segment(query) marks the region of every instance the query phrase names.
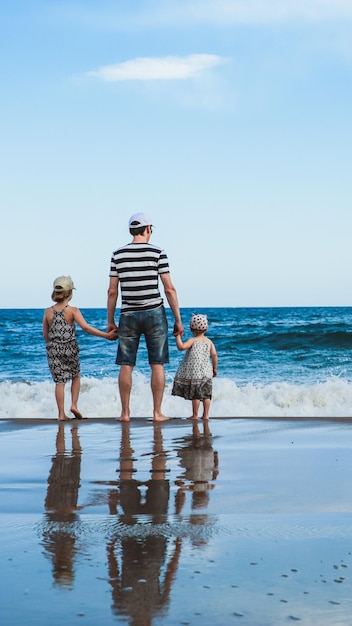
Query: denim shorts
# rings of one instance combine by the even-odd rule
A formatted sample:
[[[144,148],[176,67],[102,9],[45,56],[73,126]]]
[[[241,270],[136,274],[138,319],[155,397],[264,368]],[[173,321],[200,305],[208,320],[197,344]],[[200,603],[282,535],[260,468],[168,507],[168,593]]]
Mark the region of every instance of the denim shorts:
[[[158,308],[146,311],[121,313],[119,321],[118,342],[119,340],[116,362],[116,364],[134,366],[136,362],[137,352],[141,335],[145,335],[149,364],[151,365],[169,363],[168,332],[168,325],[164,306],[159,306]]]

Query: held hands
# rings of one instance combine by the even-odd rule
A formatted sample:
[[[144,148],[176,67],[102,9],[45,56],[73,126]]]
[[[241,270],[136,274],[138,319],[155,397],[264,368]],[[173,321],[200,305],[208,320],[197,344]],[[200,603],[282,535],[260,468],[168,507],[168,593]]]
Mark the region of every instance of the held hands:
[[[178,335],[182,337],[184,333],[184,329],[182,323],[183,322],[176,322],[174,323],[173,336],[177,337],[176,336]]]
[[[107,331],[107,339],[111,341],[113,341],[117,340],[118,336],[118,328],[116,327]]]

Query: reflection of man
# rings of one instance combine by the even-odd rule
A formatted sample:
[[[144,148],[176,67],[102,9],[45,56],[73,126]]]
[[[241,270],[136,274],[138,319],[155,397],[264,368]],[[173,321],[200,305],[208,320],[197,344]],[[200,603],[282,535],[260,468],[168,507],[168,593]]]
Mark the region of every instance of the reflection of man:
[[[132,242],[120,248],[114,252],[111,259],[110,280],[108,292],[108,331],[116,327],[114,319],[118,295],[119,285],[121,290],[121,310],[118,329],[119,341],[116,363],[120,366],[119,379],[119,389],[122,407],[120,421],[130,420],[130,397],[132,385],[132,374],[136,361],[137,352],[141,335],[145,336],[151,373],[151,385],[153,400],[153,421],[163,421],[167,419],[162,413],[161,408],[165,384],[164,364],[169,362],[168,333],[167,320],[162,298],[159,291],[159,277],[163,285],[164,291],[174,317],[174,335],[183,334],[183,329],[176,290],[171,280],[167,255],[160,247],[149,243],[152,233],[151,219],[145,213],[136,213],[129,219],[129,230],[133,238]]]
[[[165,477],[165,455],[162,445],[162,433],[159,425],[154,423],[154,442],[152,460],[151,479],[144,482],[134,479],[133,452],[130,441],[129,423],[122,424],[122,433],[120,457],[119,491],[110,492],[109,503],[111,514],[118,514],[118,505],[123,509],[119,517],[118,535],[108,544],[108,555],[109,577],[112,590],[113,610],[116,615],[125,615],[130,617],[130,625],[146,626],[152,623],[154,617],[160,615],[167,605],[181,550],[181,541],[177,538],[174,542],[172,554],[168,557],[168,536],[161,531],[155,528],[156,524],[166,524],[169,498],[169,482]],[[141,515],[147,515],[147,519],[133,532],[133,527],[141,521]]]
[[[71,428],[72,440],[72,453],[66,455],[64,423],[59,425],[56,441],[56,454],[52,460],[52,465],[48,481],[47,495],[45,501],[45,507],[47,512],[45,525],[43,533],[43,543],[47,553],[53,558],[53,574],[55,582],[63,586],[71,586],[74,576],[73,565],[76,552],[76,537],[72,527],[77,518],[75,514],[79,507],[77,506],[80,483],[81,451],[77,427]],[[59,525],[65,521],[65,526]]]

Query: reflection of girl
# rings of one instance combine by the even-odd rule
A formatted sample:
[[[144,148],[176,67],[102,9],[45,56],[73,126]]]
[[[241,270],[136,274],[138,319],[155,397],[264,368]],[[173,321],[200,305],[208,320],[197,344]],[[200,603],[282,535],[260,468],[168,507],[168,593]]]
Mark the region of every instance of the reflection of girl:
[[[175,377],[172,391],[172,395],[179,396],[192,401],[192,415],[190,419],[197,420],[200,403],[202,400],[203,406],[203,412],[202,419],[207,420],[209,417],[209,412],[212,393],[212,377],[217,375],[217,369],[218,359],[216,350],[212,341],[204,336],[208,328],[207,316],[199,314],[198,315],[192,314],[190,324],[190,328],[194,336],[183,343],[180,334],[175,337],[178,350],[187,350],[186,354],[177,371]]]
[[[72,455],[66,454],[64,436],[64,425],[60,423],[57,438],[57,453],[52,460],[52,465],[48,481],[48,488],[45,503],[46,510],[56,514],[57,519],[61,519],[60,516],[64,516],[72,513],[77,510],[78,492],[80,484],[81,452],[77,428],[72,428]]]
[[[72,454],[67,453],[65,447],[65,425],[60,422],[56,442],[56,454],[52,460],[52,465],[48,481],[48,487],[45,501],[46,517],[46,522],[43,528],[43,544],[46,553],[52,560],[54,582],[64,587],[72,588],[74,577],[74,565],[75,557],[79,549],[77,545],[77,533],[75,526],[78,519],[76,513],[82,507],[78,506],[78,496],[80,484],[81,456],[81,450],[77,427],[71,429],[72,439]]]

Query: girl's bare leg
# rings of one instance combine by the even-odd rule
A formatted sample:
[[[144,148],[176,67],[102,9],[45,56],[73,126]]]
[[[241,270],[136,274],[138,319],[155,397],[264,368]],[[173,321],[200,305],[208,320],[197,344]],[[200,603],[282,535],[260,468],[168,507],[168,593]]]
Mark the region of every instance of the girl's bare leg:
[[[203,414],[202,418],[203,420],[207,420],[209,419],[209,415],[210,403],[211,403],[210,399],[204,399],[203,402]]]
[[[71,413],[78,419],[82,419],[82,416],[78,409],[78,402],[80,390],[80,374],[79,374],[72,379],[71,390]]]
[[[192,419],[196,420],[198,419],[198,415],[200,403],[200,400],[196,399],[193,399],[192,402],[192,416],[188,419]]]
[[[57,383],[55,386],[55,397],[58,409],[58,420],[60,421],[64,421],[68,419],[66,415],[65,414],[64,402],[65,392],[65,384]]]

